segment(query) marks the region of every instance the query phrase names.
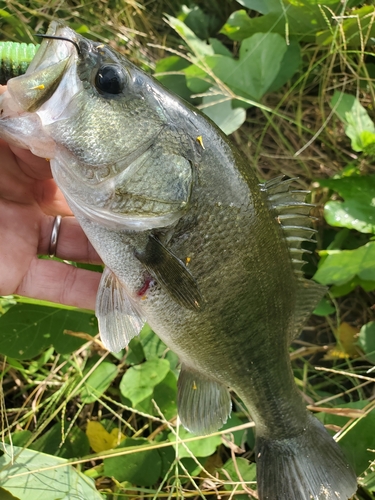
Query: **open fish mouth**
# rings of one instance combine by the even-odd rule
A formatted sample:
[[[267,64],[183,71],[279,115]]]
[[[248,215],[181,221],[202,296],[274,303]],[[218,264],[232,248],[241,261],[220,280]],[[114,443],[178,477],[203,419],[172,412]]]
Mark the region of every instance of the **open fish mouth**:
[[[43,104],[49,100],[63,81],[70,82],[70,88],[69,93],[71,97],[77,89],[77,77],[72,74],[76,71],[74,62],[79,55],[79,50],[77,35],[73,30],[58,22],[52,22],[44,38],[25,75],[9,80],[8,85],[8,90],[13,100],[19,106],[19,112],[35,112],[42,111]],[[57,119],[55,113],[53,119]],[[60,98],[60,109],[61,107],[61,95]],[[65,97],[67,97],[67,92],[65,92]]]

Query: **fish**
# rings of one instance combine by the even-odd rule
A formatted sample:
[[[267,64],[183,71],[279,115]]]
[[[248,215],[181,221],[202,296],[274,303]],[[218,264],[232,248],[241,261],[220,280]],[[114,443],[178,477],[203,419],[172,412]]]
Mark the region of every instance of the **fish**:
[[[138,334],[146,321],[169,348],[179,356],[181,367],[178,382],[178,412],[182,424],[193,433],[206,434],[218,430],[227,420],[231,411],[230,389],[234,391],[247,407],[256,428],[255,452],[259,500],[349,499],[356,491],[356,476],[342,450],[322,425],[307,409],[295,384],[288,351],[292,340],[298,336],[311,313],[326,292],[326,288],[304,277],[301,243],[313,239],[314,231],[305,191],[293,189],[293,180],[280,177],[260,183],[245,158],[219,128],[198,110],[166,89],[157,81],[107,45],[86,39],[59,21],[53,21],[25,75],[9,80],[7,92],[1,98],[0,135],[5,139],[50,160],[53,176],[85,233],[105,264],[97,296],[96,311],[102,342],[111,351],[120,351]]]

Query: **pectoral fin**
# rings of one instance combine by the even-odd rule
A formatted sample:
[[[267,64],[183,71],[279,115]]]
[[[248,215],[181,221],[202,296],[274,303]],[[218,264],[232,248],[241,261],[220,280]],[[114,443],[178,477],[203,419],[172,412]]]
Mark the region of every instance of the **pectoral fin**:
[[[145,251],[141,253],[137,253],[136,256],[141,263],[145,266],[148,271],[174,300],[184,307],[194,310],[200,310],[203,306],[203,299],[197,284],[194,278],[180,259],[179,259],[169,250],[154,236],[150,235]]]
[[[126,347],[132,338],[138,335],[143,326],[145,321],[137,310],[135,305],[123,286],[114,274],[107,268],[105,267],[100,283],[96,301],[96,315],[98,319],[100,335],[103,343],[107,349],[113,352],[119,352],[122,348]]]
[[[206,434],[216,431],[226,423],[231,411],[231,400],[229,392],[227,388],[221,384],[206,377],[199,373],[182,366],[178,381],[178,411],[180,419],[184,427],[195,434]]]

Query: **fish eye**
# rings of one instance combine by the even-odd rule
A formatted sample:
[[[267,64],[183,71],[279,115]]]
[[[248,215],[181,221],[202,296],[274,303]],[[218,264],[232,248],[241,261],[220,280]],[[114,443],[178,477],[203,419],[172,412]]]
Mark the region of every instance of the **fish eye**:
[[[111,64],[107,64],[100,67],[96,75],[95,80],[95,85],[97,89],[101,92],[109,94],[120,94],[123,90],[125,86],[126,79],[121,67],[117,65]]]

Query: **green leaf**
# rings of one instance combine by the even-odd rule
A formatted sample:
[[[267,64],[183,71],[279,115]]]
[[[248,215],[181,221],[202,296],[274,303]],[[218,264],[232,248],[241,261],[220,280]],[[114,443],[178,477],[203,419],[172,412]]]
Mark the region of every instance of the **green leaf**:
[[[334,313],[336,311],[335,307],[333,307],[330,301],[325,298],[323,298],[313,312],[313,314],[320,316],[327,316]]]
[[[371,362],[375,364],[375,322],[370,322],[364,325],[363,325],[360,331],[359,336],[358,343],[359,345],[366,355],[366,356]]]
[[[126,361],[127,365],[138,364],[145,360],[145,356],[142,344],[139,336],[137,336],[132,339],[129,344],[128,348],[128,352],[126,356]]]
[[[347,124],[347,113],[349,113],[353,107],[356,100],[355,96],[341,92],[335,91],[332,98],[331,97],[330,105],[335,112],[339,117],[341,121]]]
[[[117,376],[118,372],[118,367],[113,363],[105,361],[102,361],[88,378],[85,383],[81,393],[82,403],[87,404],[92,403],[99,399],[102,395],[108,388]],[[84,374],[88,372],[89,368],[84,371]]]
[[[319,181],[320,185],[334,190],[340,194],[345,200],[344,202],[338,201],[331,201],[327,202],[324,208],[324,216],[328,223],[333,226],[344,227],[356,230],[363,233],[371,233],[375,234],[375,175],[370,175],[366,176],[362,176],[344,177],[340,179],[328,179]]]
[[[120,383],[120,390],[122,395],[127,398],[135,405],[153,394],[153,391],[156,385],[160,383],[166,376],[170,369],[170,366],[168,361],[164,359],[153,359],[129,368],[124,375]]]
[[[188,68],[184,69],[184,73],[186,76],[186,84],[192,93],[196,94],[205,93],[214,83],[211,77],[202,69],[195,65],[190,65]]]
[[[225,470],[227,473],[229,475],[221,473],[221,478],[228,481],[228,475],[231,479],[232,482],[256,482],[256,463],[251,463],[247,460],[239,457],[235,459],[235,463],[232,458],[228,460],[222,468],[221,471]],[[229,484],[225,484],[224,487],[227,490],[233,490],[236,486]],[[240,498],[248,498],[248,495],[240,495],[239,499]]]
[[[38,306],[31,304],[19,304],[12,307],[0,317],[0,353],[18,359],[30,359],[52,344],[58,352],[62,354],[70,353],[79,348],[86,341],[64,334],[64,330],[68,330],[96,335],[98,331],[96,319],[93,313],[42,306]]]
[[[267,92],[274,92],[278,90],[286,83],[291,79],[298,69],[301,64],[301,52],[299,43],[295,40],[291,40],[280,64],[280,69],[276,77],[273,81]]]
[[[145,439],[140,439],[128,438],[122,442],[119,448],[135,447],[134,453],[104,459],[104,474],[109,477],[113,477],[118,481],[122,482],[127,481],[133,484],[141,486],[150,486],[156,483],[160,476],[162,465],[162,460],[158,450],[137,451],[145,446],[150,446],[151,442]]]
[[[370,450],[375,448],[375,435],[374,431],[375,425],[375,410],[372,410],[370,413],[356,421],[355,425],[340,439],[339,444],[343,449],[349,461],[353,465],[357,475],[361,475],[368,467],[370,461],[374,459],[374,454]],[[341,427],[348,422],[349,418],[330,414],[323,414],[321,417],[324,424],[330,424],[337,425]],[[367,403],[366,401],[359,401],[346,404],[341,404],[340,407],[347,408],[361,409],[365,407]]]
[[[351,140],[352,149],[358,152],[366,151],[371,153],[373,148],[375,147],[375,127],[374,123],[369,116],[366,110],[360,103],[358,99],[353,96],[335,91],[331,101],[331,106],[346,125],[345,133]]]
[[[206,56],[205,61],[211,68],[217,77],[230,87],[233,92],[240,96],[257,100],[261,98],[269,88],[275,79],[279,72],[282,60],[287,49],[285,41],[280,35],[272,33],[258,33],[243,41],[240,48],[239,56],[239,60],[235,60],[221,55]]]
[[[260,0],[237,0],[238,3],[251,10],[254,10],[262,14],[266,14],[273,11],[279,12],[280,8],[280,0],[266,0],[268,1]]]
[[[3,488],[21,500],[38,500],[42,499],[75,500],[87,499],[94,500],[103,500],[101,496],[96,489],[94,481],[85,476],[68,464],[62,467],[66,460],[31,450],[14,447],[11,454],[11,447],[0,445],[0,449],[4,451],[4,455],[0,459],[0,483]]]
[[[310,41],[315,41],[315,34],[327,28],[327,22],[326,17],[322,12],[321,5],[325,4],[330,5],[329,10],[332,15],[340,13],[341,3],[336,0],[319,2],[306,0],[300,0],[296,3],[294,0],[263,2],[255,0],[244,0],[241,2],[247,6],[253,4],[255,9],[266,14],[262,16],[251,17],[243,10],[236,11],[229,18],[227,22],[222,28],[221,32],[234,40],[240,41],[256,33],[265,33],[269,32],[278,33],[285,36],[286,33],[301,40]]]
[[[166,87],[185,99],[189,101],[191,92],[187,86],[185,76],[182,74],[175,74],[181,72],[191,64],[188,61],[178,56],[170,56],[158,61],[156,65],[154,77]]]
[[[23,430],[21,431],[17,431],[11,434],[11,441],[14,446],[20,447],[24,447],[31,438],[32,436],[32,432],[28,430]],[[8,435],[5,439],[6,444],[10,444],[10,440]]]
[[[348,125],[345,130],[346,135],[351,139],[351,143],[353,150],[358,152],[362,151],[371,144],[375,142],[375,126],[364,107],[360,103],[358,99],[356,99],[352,108],[349,112],[346,113],[346,121]]]
[[[374,7],[369,5],[356,10],[352,10],[349,16],[343,16],[343,18],[340,22],[340,30],[331,29],[325,29],[317,34],[316,41],[317,43],[325,46],[330,45],[334,42],[334,36],[337,43],[342,44],[342,38],[345,38],[345,45],[349,47],[361,47],[364,42],[370,45],[375,34],[375,24],[373,20]]]
[[[90,452],[90,447],[88,439],[85,433],[75,425],[69,430],[69,422],[59,422],[43,434],[29,446],[30,449],[51,455],[61,457],[66,459],[82,457]]]
[[[215,94],[217,95],[203,97],[202,104],[205,106],[201,109],[205,114],[219,126],[224,133],[228,135],[234,132],[243,124],[246,119],[246,111],[242,108],[233,109],[231,105],[231,100],[220,94]]]
[[[164,416],[165,419],[168,420],[177,415],[177,379],[173,372],[169,371],[164,379],[159,384],[155,386],[153,394],[153,398]],[[152,411],[153,414],[157,414],[153,406]]]
[[[195,436],[185,429],[181,427],[179,429],[179,436],[176,443],[176,436],[172,433],[169,434],[168,437],[171,442],[175,443],[174,446],[177,451],[178,448],[178,454],[179,458],[188,457],[192,455],[196,457],[207,457],[212,455],[216,450],[222,441],[220,436],[211,436],[203,437],[194,441],[183,443],[179,442],[184,440]],[[189,452],[190,449],[191,455]]]
[[[144,353],[147,360],[157,359],[165,354],[168,349],[166,345],[162,341],[153,331],[147,323],[142,330],[140,335],[140,339],[142,344]]]
[[[233,439],[234,443],[238,446],[243,446],[246,441],[246,435],[248,434],[249,430],[250,429],[243,429],[245,430],[234,431],[236,432],[231,432]],[[235,413],[232,413],[226,423],[222,426],[221,430],[228,429],[241,425],[244,423]],[[226,445],[226,441],[223,441],[224,445]]]
[[[371,491],[375,491],[375,470],[373,470],[371,471],[366,473],[362,480],[361,478],[360,480],[360,484],[366,488]]]
[[[325,285],[334,284],[341,285],[351,280],[356,276],[360,278],[364,281],[375,281],[375,242],[370,242],[365,245],[355,250],[347,250],[337,251],[339,250],[327,251],[328,255],[316,273],[314,279],[320,283]]]
[[[205,42],[199,39],[189,27],[184,23],[178,19],[171,16],[167,14],[167,18],[170,25],[183,39],[195,55],[197,57],[200,59],[206,55],[210,55],[214,54],[213,48]]]

